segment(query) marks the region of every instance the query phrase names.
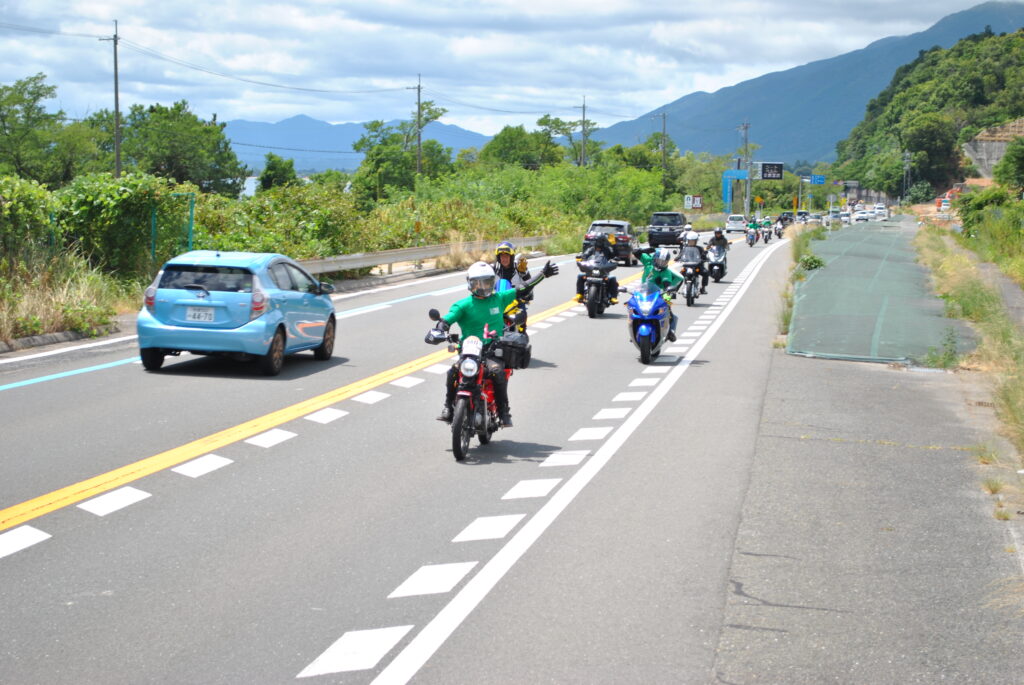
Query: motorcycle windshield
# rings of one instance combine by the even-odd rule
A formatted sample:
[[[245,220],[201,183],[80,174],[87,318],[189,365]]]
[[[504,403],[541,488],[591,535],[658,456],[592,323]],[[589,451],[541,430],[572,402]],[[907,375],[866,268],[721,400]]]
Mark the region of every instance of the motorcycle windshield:
[[[578,268],[583,271],[599,270],[597,271],[607,272],[617,268],[617,264],[611,262],[604,257],[604,255],[597,255],[599,256],[592,257],[578,263]]]
[[[508,279],[499,279],[497,283],[495,288],[496,292],[500,292],[512,289],[512,285]]]

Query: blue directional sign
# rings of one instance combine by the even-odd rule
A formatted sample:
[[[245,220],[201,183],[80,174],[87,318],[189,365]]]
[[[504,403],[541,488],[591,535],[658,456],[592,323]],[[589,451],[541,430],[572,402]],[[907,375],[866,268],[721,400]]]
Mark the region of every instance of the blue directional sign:
[[[813,173],[810,177],[810,183],[814,185],[824,185],[826,181],[824,175],[813,175]]]
[[[722,173],[722,196],[724,204],[729,207],[732,201],[732,180],[745,180],[749,172],[745,169],[737,169],[735,170],[727,170]]]

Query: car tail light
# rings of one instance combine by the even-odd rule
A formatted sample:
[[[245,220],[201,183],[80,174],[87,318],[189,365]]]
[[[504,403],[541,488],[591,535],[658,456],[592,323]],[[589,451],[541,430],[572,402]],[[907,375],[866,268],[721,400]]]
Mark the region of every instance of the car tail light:
[[[147,309],[152,310],[155,305],[155,298],[157,291],[155,286],[151,285],[145,290],[144,297],[144,305]]]
[[[254,276],[253,281],[253,290],[251,300],[250,320],[255,319],[264,314],[266,310],[268,302],[268,298],[266,294],[261,288],[258,280]]]

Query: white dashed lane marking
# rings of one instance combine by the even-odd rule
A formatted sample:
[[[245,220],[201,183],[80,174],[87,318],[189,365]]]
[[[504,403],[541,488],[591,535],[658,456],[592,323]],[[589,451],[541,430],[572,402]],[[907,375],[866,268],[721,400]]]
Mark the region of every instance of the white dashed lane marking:
[[[677,346],[673,346],[665,349],[665,350],[674,354],[685,354],[689,349],[689,345],[681,345]]]
[[[350,398],[354,401],[366,404],[374,404],[390,396],[389,394],[372,390]]]
[[[150,493],[142,491],[130,486],[125,486],[77,505],[81,509],[102,517],[150,497]]]
[[[412,376],[405,376],[389,383],[392,385],[403,388],[411,388],[425,381],[424,379]]]
[[[564,319],[560,316],[551,316],[546,319],[546,322],[550,324],[551,323],[558,323],[563,321]]]
[[[329,407],[312,413],[303,417],[307,420],[322,424],[328,424],[349,414],[347,411]]]
[[[447,373],[450,368],[451,368],[452,364],[436,364],[427,368],[423,371],[430,373],[439,375]]]
[[[197,478],[232,463],[232,460],[213,454],[209,454],[192,460],[171,469],[174,472],[193,478]]]
[[[13,554],[50,538],[50,535],[40,530],[28,525],[23,525],[0,535],[0,558]]]
[[[452,542],[462,542],[486,540],[501,539],[507,536],[510,531],[524,518],[526,514],[505,515],[481,517],[476,519],[453,539]]]
[[[364,670],[372,668],[415,626],[408,625],[377,629],[347,632],[299,674],[296,678],[302,678],[344,672]]]
[[[389,599],[394,598],[446,593],[451,591],[478,563],[477,561],[429,565],[422,566],[388,596]]]
[[[660,379],[652,378],[641,378],[633,380],[629,383],[629,387],[645,387],[657,385]]]
[[[546,322],[538,322],[530,324],[531,327],[537,329],[544,329],[548,328],[552,325]]]
[[[625,392],[619,393],[613,398],[612,402],[625,402],[640,401],[646,396],[647,392],[645,391],[640,391],[636,392]]]
[[[295,437],[297,434],[281,429],[274,428],[266,432],[245,440],[245,443],[264,448],[269,448]]]
[[[557,479],[536,479],[522,480],[510,489],[502,498],[503,500],[546,497],[563,479],[555,478]]]
[[[600,427],[594,427],[582,428],[576,431],[569,439],[569,441],[602,440],[613,430],[613,426],[602,426]]]
[[[605,408],[601,410],[593,416],[592,420],[598,421],[612,419],[622,419],[631,411],[631,407],[620,407],[616,408]]]
[[[671,370],[671,366],[667,365],[651,365],[644,369],[643,374],[663,374],[667,373]]]
[[[544,467],[575,466],[579,465],[589,454],[589,450],[561,450],[561,451],[553,453],[544,460],[539,466]]]
[[[577,312],[570,310],[564,312],[560,314],[560,317],[572,317],[577,315]]]

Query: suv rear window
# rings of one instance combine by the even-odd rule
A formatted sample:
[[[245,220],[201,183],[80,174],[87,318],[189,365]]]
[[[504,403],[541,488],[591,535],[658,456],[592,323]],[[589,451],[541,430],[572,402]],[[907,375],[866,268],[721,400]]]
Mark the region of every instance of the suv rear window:
[[[184,289],[189,285],[200,286],[209,291],[252,293],[253,274],[248,270],[240,267],[193,265],[172,265],[165,267],[157,288],[170,289]]]
[[[684,222],[682,217],[677,214],[654,214],[652,217],[651,225],[656,226],[682,226]]]

